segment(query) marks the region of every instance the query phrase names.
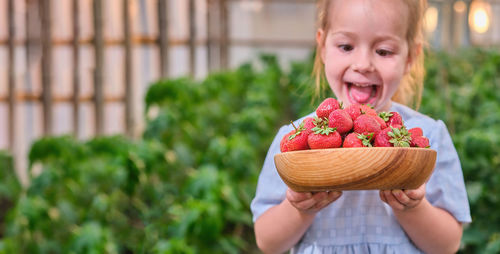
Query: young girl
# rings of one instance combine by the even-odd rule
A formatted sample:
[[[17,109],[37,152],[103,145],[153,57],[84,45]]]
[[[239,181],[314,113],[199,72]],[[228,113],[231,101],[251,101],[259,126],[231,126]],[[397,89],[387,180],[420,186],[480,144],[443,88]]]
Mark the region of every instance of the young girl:
[[[459,159],[444,122],[434,120],[403,105],[419,106],[423,78],[422,25],[423,13],[426,5],[425,0],[325,0],[320,4],[319,27],[317,34],[317,52],[315,66],[317,88],[324,75],[337,98],[347,106],[354,103],[370,104],[378,111],[396,111],[401,115],[407,128],[421,127],[430,141],[431,148],[437,151],[436,168],[427,183],[414,190],[396,190],[299,193],[287,188],[277,173],[274,163],[274,155],[280,152],[279,148],[282,137],[292,129],[292,125],[282,127],[271,145],[260,175],[255,198],[251,204],[258,247],[265,253],[280,253],[292,249],[293,253],[450,253],[458,251],[462,234],[462,224],[471,221],[469,206]],[[295,122],[300,123],[305,117]]]

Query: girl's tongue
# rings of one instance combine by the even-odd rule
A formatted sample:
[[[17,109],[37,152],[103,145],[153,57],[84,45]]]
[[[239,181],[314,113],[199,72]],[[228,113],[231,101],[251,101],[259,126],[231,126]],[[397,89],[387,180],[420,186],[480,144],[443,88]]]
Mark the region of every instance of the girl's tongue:
[[[358,103],[363,104],[367,103],[371,97],[374,91],[374,87],[373,86],[359,87],[361,86],[351,85],[350,88],[350,94],[352,98],[353,99],[358,102]]]

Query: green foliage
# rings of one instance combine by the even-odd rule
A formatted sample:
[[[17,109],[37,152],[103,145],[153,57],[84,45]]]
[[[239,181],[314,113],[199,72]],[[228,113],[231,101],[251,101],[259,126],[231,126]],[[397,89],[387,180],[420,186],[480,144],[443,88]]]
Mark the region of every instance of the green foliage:
[[[236,70],[211,74],[200,82],[186,78],[159,81],[151,86],[145,98],[147,124],[142,141],[132,141],[120,136],[94,138],[84,143],[68,136],[42,138],[33,144],[29,154],[31,182],[29,188],[23,191],[11,211],[4,237],[0,243],[0,252],[17,253],[235,253],[256,251],[249,205],[254,195],[257,177],[268,147],[278,127],[296,116],[297,112],[285,108],[291,99],[288,95],[295,85],[293,78],[288,78],[278,65],[276,57],[263,55],[261,68],[257,69],[247,63]]]
[[[465,228],[463,239],[463,253],[498,253],[500,249],[500,215],[497,211],[500,207],[500,155],[498,151],[500,143],[500,52],[496,50],[474,49],[468,49],[452,54],[441,52],[430,52],[427,56],[427,73],[421,112],[428,114],[432,117],[442,119],[447,125],[451,134],[461,160],[463,170],[470,203],[473,222]]]
[[[0,151],[0,237],[4,236],[5,228],[5,222],[7,217],[10,210],[14,205],[19,196],[21,190],[21,186],[15,174],[13,160],[12,156],[8,153],[4,151]],[[0,252],[2,248],[0,245]]]
[[[1,253],[256,253],[249,206],[254,194],[258,174],[269,145],[279,126],[313,111],[320,100],[333,95],[327,88],[318,99],[314,97],[312,73],[312,59],[292,64],[289,72],[282,71],[274,56],[264,55],[261,59],[261,67],[244,64],[236,70],[214,73],[200,81],[185,78],[158,81],[150,87],[145,97],[147,125],[141,140],[135,141],[119,136],[99,137],[83,142],[68,136],[43,138],[34,143],[29,154],[31,182],[29,188],[22,190],[13,173],[12,160],[8,154],[0,153],[0,195],[3,211],[0,246]],[[440,52],[427,52],[426,69],[427,73],[421,112],[446,122],[462,162],[474,222],[465,228],[462,253],[497,253],[500,249],[500,196],[500,103],[500,56],[498,51],[469,49],[455,54]]]

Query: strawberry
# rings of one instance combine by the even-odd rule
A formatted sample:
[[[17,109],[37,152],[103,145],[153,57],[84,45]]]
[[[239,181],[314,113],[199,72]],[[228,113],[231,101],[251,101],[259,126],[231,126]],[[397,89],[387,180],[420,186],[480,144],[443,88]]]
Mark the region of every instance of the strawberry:
[[[371,106],[367,104],[363,104],[361,105],[360,106],[361,114],[371,115],[376,116],[378,115],[374,108]]]
[[[282,139],[280,143],[280,150],[281,152],[285,152],[299,150],[305,150],[309,148],[307,142],[307,138],[310,132],[307,131],[304,126],[304,122],[301,123],[298,128],[292,123],[293,128],[294,126],[294,130],[291,131],[285,135]]]
[[[373,115],[369,115],[363,114],[365,115],[360,115],[354,122],[354,132],[360,133],[366,135],[370,134],[368,133],[373,133],[375,136],[381,130],[381,126],[380,125]]]
[[[345,138],[343,143],[343,147],[372,147],[371,141],[373,136],[372,132],[368,135],[359,134],[354,132],[350,132]]]
[[[414,128],[408,130],[408,131],[411,135],[412,139],[414,137],[420,136],[423,136],[423,132],[421,128],[420,127],[416,127]]]
[[[328,127],[335,128],[340,134],[344,134],[349,132],[352,128],[353,126],[353,122],[351,118],[347,112],[345,110],[341,109],[337,109],[337,110],[332,111],[328,117]]]
[[[369,105],[363,104],[351,104],[345,109],[347,112],[351,117],[353,121],[358,117],[361,115],[365,114],[370,115],[377,115],[376,111],[371,107]]]
[[[388,127],[386,128],[385,128],[381,131],[375,136],[374,145],[376,147],[391,147],[394,145],[388,141],[392,138],[388,135],[388,132],[390,132],[393,130],[389,127]]]
[[[317,126],[316,125],[314,122],[316,120],[312,117],[308,117],[304,119],[302,123],[303,123],[305,130],[309,133],[307,134],[311,133],[313,128]]]
[[[391,131],[387,132],[387,134],[390,138],[389,142],[395,147],[410,147],[411,137],[410,133],[408,131],[405,126],[400,126],[402,127],[396,128],[391,126],[387,127],[391,129]]]
[[[380,114],[379,112],[379,117],[381,117],[387,124],[387,126],[403,125],[403,123],[401,115],[397,112],[381,112]]]
[[[361,113],[360,104],[350,104],[345,110],[350,116],[353,121],[359,116],[361,115]]]
[[[404,125],[403,124],[402,118],[399,113],[395,112],[391,112],[392,114],[392,115],[389,119],[387,123],[388,126],[400,125]]]
[[[331,112],[335,110],[340,108],[340,104],[339,103],[336,99],[332,98],[327,98],[317,107],[316,111],[316,115],[320,118],[327,118]]]
[[[312,133],[309,134],[307,140],[308,144],[311,149],[339,148],[342,144],[342,139],[340,134],[335,129],[325,126],[320,127],[315,127]]]
[[[386,122],[380,117],[378,116],[374,116],[375,120],[378,120],[376,121],[380,124],[381,128],[381,129],[385,129],[387,126]]]
[[[381,112],[377,115],[381,118],[386,122],[388,122],[390,117],[393,115],[391,112],[389,112],[383,111],[385,112]]]
[[[417,137],[412,137],[411,142],[411,146],[414,147],[428,148],[430,147],[428,138],[427,138],[423,136],[415,136]]]

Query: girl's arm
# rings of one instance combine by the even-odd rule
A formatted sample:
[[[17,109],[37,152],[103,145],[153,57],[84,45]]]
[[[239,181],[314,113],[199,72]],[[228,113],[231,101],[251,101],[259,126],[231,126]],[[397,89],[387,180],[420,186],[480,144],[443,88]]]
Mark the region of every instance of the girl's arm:
[[[381,191],[380,194],[382,200],[391,206],[398,221],[408,235],[417,247],[426,253],[454,253],[458,251],[463,231],[462,225],[448,212],[429,203],[425,197],[425,183],[416,190],[404,190]]]
[[[292,248],[302,237],[308,228],[312,223],[317,212],[331,203],[340,197],[341,193],[337,192],[299,193],[288,189],[286,195],[286,199],[278,205],[271,208],[263,214],[256,220],[254,228],[258,247],[265,253],[282,253]]]

